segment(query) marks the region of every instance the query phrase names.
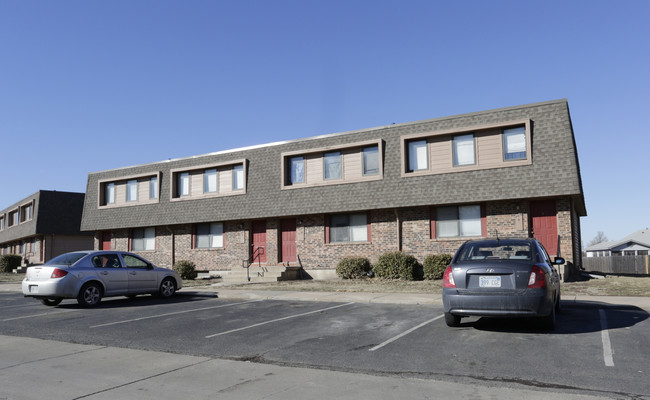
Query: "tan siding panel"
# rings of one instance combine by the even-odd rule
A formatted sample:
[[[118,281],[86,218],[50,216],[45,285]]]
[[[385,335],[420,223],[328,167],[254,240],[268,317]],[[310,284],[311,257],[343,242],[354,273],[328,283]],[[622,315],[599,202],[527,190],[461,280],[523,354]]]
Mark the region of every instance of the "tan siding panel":
[[[355,180],[363,178],[362,163],[362,156],[361,149],[354,149],[352,150],[347,150],[342,153],[343,163],[343,171],[345,180]]]
[[[220,194],[229,193],[233,192],[233,177],[232,168],[220,170],[218,172],[218,193]]]
[[[448,135],[447,137],[429,138],[429,157],[430,171],[437,173],[452,171],[453,167],[451,139]]]
[[[323,182],[323,167],[322,154],[316,154],[314,155],[308,155],[305,157],[306,179],[306,184],[317,184]]]

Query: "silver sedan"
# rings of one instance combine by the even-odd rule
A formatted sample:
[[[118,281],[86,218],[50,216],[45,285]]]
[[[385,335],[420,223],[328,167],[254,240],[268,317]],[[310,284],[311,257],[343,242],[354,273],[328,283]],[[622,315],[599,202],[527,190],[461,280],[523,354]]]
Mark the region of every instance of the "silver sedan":
[[[38,299],[47,306],[57,306],[64,298],[75,298],[81,306],[96,306],[103,297],[116,296],[134,296],[140,294],[156,294],[167,299],[183,286],[179,275],[171,269],[157,267],[138,255],[119,251],[77,251],[58,256],[42,265],[29,267],[22,283],[22,289],[24,296]]]

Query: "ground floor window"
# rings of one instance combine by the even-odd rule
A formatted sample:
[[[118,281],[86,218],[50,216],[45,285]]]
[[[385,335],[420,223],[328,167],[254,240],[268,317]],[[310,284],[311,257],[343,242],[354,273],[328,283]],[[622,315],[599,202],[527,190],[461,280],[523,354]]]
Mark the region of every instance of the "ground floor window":
[[[331,215],[329,219],[329,243],[344,242],[368,242],[368,221],[366,213],[353,213],[351,214],[339,214]]]
[[[435,214],[435,237],[441,238],[462,237],[478,237],[482,236],[482,230],[481,205],[468,205],[466,206],[453,206],[437,207]]]
[[[155,250],[155,228],[140,228],[136,229],[133,229],[132,233],[131,250],[134,251],[151,251]]]
[[[196,225],[195,242],[195,248],[199,249],[214,248],[223,248],[223,223],[204,223]]]

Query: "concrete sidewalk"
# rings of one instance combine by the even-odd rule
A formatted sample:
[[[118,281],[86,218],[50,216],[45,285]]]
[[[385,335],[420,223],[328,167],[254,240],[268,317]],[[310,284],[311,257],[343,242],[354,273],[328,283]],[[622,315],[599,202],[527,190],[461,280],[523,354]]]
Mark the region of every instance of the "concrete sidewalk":
[[[544,400],[549,398],[581,400],[609,398],[576,393],[549,393],[549,389],[533,390],[517,385],[507,387],[505,382],[496,382],[492,385],[466,378],[461,382],[452,382],[396,376],[379,376],[356,373],[280,366],[130,349],[66,343],[20,337],[0,336],[0,399],[14,400],[103,399],[216,399],[251,400],[260,399],[275,400],[367,399],[426,398],[464,399],[511,399]]]

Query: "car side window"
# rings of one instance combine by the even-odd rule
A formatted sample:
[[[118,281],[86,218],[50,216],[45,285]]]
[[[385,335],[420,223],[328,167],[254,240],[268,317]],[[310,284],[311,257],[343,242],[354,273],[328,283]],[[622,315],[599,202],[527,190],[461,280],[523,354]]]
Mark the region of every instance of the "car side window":
[[[104,254],[100,255],[92,257],[92,263],[94,267],[99,268],[120,268],[121,264],[117,255],[115,254]]]
[[[127,268],[135,268],[144,269],[148,268],[148,263],[141,259],[131,255],[123,255],[123,258]]]

